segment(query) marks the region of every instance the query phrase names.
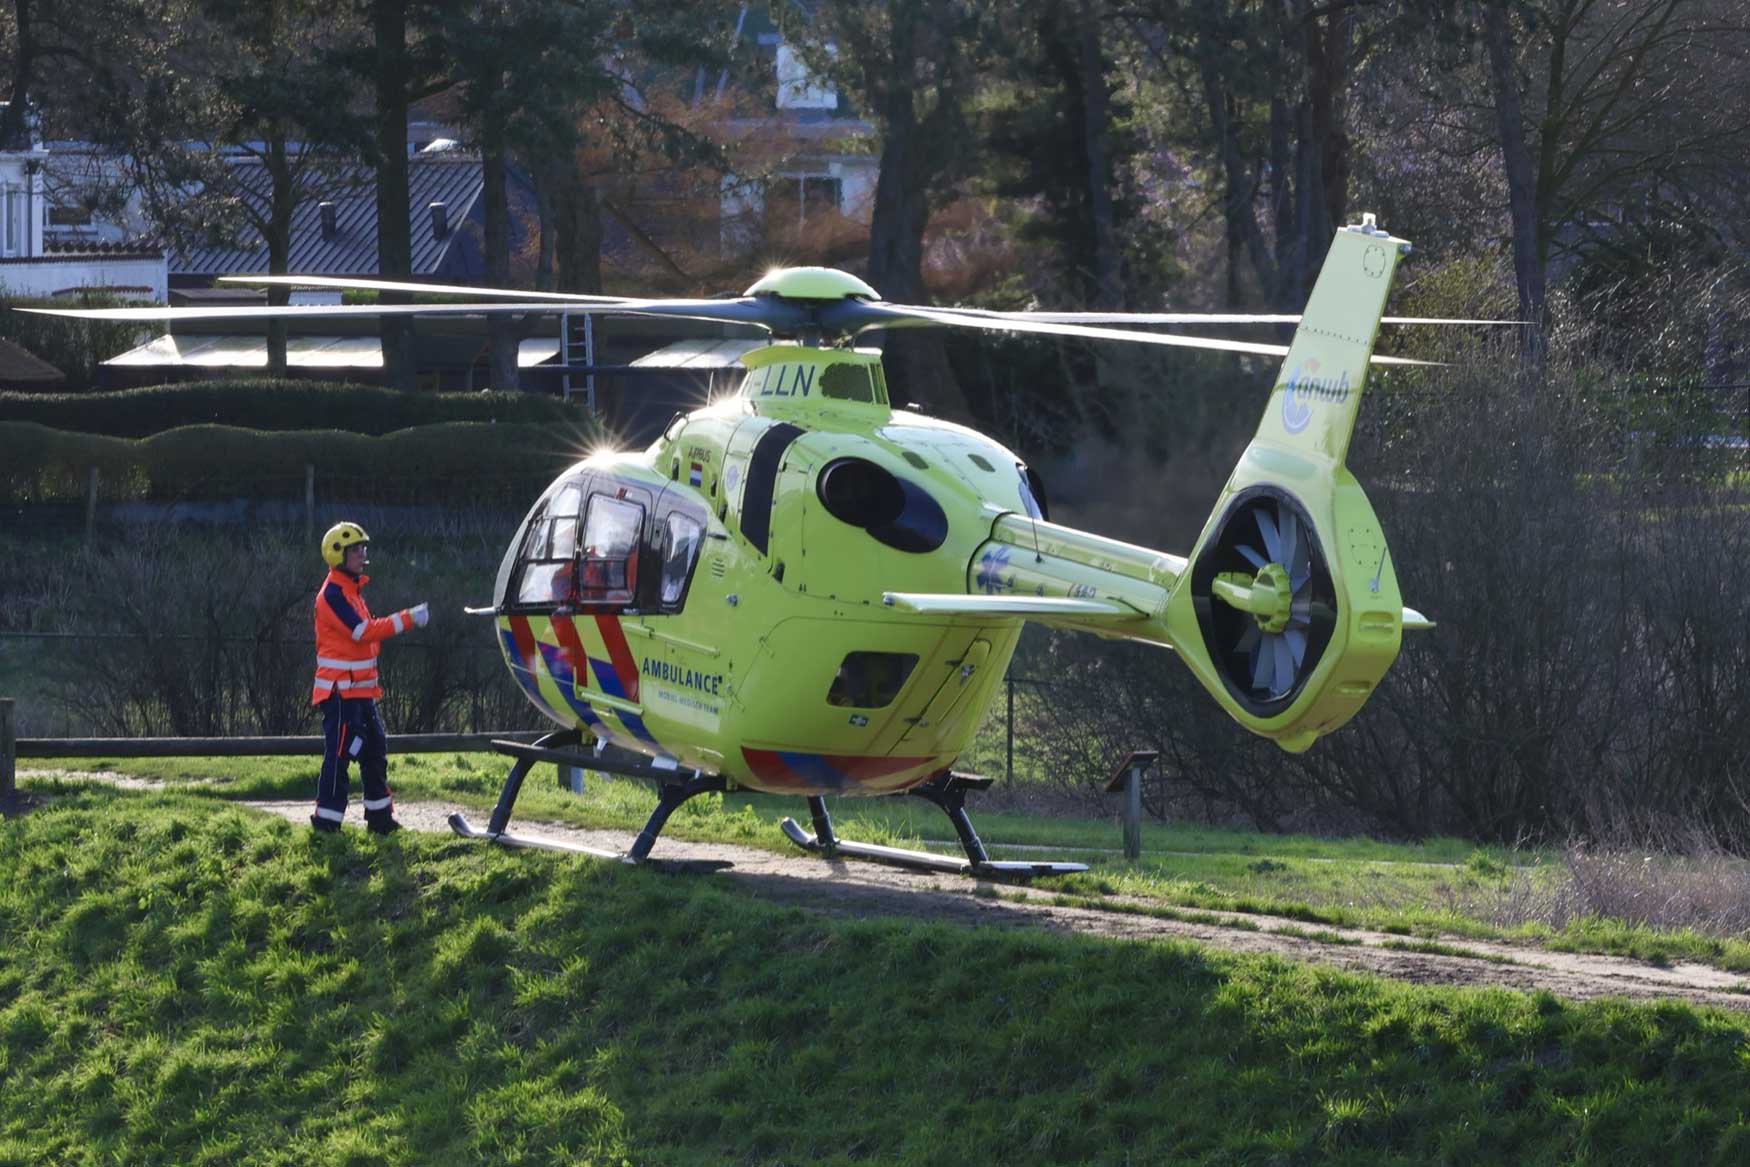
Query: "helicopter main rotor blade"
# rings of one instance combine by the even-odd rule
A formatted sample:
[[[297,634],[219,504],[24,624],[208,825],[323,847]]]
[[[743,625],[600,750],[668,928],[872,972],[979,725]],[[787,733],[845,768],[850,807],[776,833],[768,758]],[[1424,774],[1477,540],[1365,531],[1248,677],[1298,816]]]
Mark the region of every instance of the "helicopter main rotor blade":
[[[96,309],[60,309],[18,308],[20,312],[77,319],[131,322],[221,320],[300,320],[425,315],[442,316],[494,314],[554,314],[564,310],[553,303],[541,303],[458,305],[447,304],[383,305],[297,305],[275,306],[187,307],[158,306]],[[588,311],[598,306],[580,304],[579,310]]]
[[[968,315],[952,310],[846,300],[821,309],[821,321],[854,333],[879,328],[942,325],[980,329],[1122,341],[1279,357],[1287,355],[1289,346],[1213,338],[1154,333],[1109,328]],[[1377,355],[1371,357],[1374,364],[1427,366],[1439,363],[1412,359]]]
[[[808,326],[808,312],[798,306],[762,296],[727,300],[700,300],[616,301],[609,303],[573,303],[562,306],[549,302],[470,304],[359,305],[312,305],[217,307],[142,307],[95,309],[16,309],[24,312],[77,319],[142,322],[164,322],[214,320],[312,320],[380,317],[577,314],[646,316],[694,319],[759,327],[771,330],[797,330]]]
[[[568,303],[617,303],[627,301],[627,297],[480,287],[371,279],[367,278],[296,275],[239,275],[219,277],[219,282],[231,284],[389,291],[498,298],[526,301],[546,300]]]
[[[1224,325],[1245,324],[1298,324],[1303,318],[1298,314],[1156,312],[1088,312],[1004,311],[962,308],[936,308],[931,310],[999,319],[1017,319],[1048,323],[1104,324]],[[1525,321],[1497,319],[1387,316],[1380,319],[1381,324],[1406,325],[1524,325]]]

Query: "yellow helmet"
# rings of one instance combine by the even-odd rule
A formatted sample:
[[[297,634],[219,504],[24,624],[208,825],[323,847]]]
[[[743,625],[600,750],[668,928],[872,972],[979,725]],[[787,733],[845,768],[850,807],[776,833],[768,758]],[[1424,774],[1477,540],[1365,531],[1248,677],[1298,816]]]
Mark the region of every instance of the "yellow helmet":
[[[357,544],[368,543],[371,539],[361,526],[355,523],[343,521],[331,527],[322,538],[321,550],[323,558],[330,567],[339,567],[342,563],[347,548]]]

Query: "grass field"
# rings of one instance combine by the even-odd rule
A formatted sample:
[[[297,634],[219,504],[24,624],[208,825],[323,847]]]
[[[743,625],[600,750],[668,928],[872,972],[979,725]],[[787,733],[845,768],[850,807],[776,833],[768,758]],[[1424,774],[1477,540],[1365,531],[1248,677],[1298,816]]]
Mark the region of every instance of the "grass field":
[[[440,836],[324,836],[187,793],[73,792],[0,829],[0,1163],[646,1164],[933,1163],[1740,1163],[1750,1159],[1750,1020],[1681,1006],[1567,1005],[1549,996],[1417,988],[1268,959],[1225,956],[1187,947],[877,921],[834,922],[740,896],[714,882],[560,856],[508,853]]]
[[[1750,939],[1733,932],[1693,924],[1671,927],[1610,911],[1615,905],[1582,886],[1560,852],[1502,850],[1444,838],[1418,844],[1276,835],[1192,826],[1144,825],[1142,860],[1131,863],[1120,855],[1120,829],[1115,821],[980,811],[974,802],[973,820],[994,858],[1040,858],[1041,852],[1090,864],[1089,873],[1041,882],[1072,903],[1125,895],[1165,909],[1225,910],[1292,917],[1310,925],[1370,927],[1425,941],[1447,936],[1505,940],[1564,950],[1628,956],[1655,962],[1692,960],[1750,973]],[[160,780],[214,798],[305,798],[314,789],[310,764],[300,759],[133,759],[95,762],[91,766]],[[628,841],[649,815],[655,797],[645,784],[591,776],[581,797],[556,789],[547,767],[539,767],[525,786],[517,807],[517,818],[625,830]],[[687,803],[668,824],[665,835],[787,850],[777,821],[806,813],[801,799],[712,794]],[[416,755],[391,758],[390,782],[402,800],[440,800],[483,812],[495,803],[506,764],[492,755]],[[840,834],[865,841],[957,851],[945,817],[916,799],[829,800]],[[1674,901],[1686,894],[1682,860],[1668,861]],[[1750,891],[1750,870],[1711,895]]]

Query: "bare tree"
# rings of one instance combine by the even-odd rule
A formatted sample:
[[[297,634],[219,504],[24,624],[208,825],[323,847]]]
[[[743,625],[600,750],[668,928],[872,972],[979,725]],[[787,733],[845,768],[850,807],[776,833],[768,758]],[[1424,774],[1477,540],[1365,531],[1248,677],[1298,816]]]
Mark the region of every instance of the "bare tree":
[[[1515,270],[1522,318],[1544,321],[1552,265],[1604,250],[1633,251],[1646,245],[1650,229],[1675,223],[1717,251],[1722,240],[1750,238],[1750,222],[1730,192],[1741,184],[1750,129],[1741,112],[1750,90],[1750,24],[1741,5],[1712,0],[1478,0],[1496,134],[1504,166],[1512,218]]]
[[[1295,311],[1304,303],[1331,235],[1347,215],[1351,151],[1347,106],[1352,76],[1376,47],[1400,35],[1400,26],[1414,17],[1406,11],[1370,0],[1331,4],[1292,0],[1276,5],[1236,2],[1187,5],[1174,0],[1136,0],[1113,4],[1141,55],[1153,64],[1164,90],[1182,92],[1206,123],[1201,134],[1191,135],[1218,176],[1227,254],[1226,301],[1237,305],[1247,283],[1255,284],[1268,304]]]
[[[881,150],[870,228],[868,280],[886,299],[909,303],[928,302],[923,273],[925,233],[934,209],[952,196],[953,185],[969,164],[967,105],[978,83],[980,26],[992,8],[985,0],[883,0],[879,3],[833,0],[817,7],[814,24],[792,28],[795,40],[814,44],[810,62],[849,91],[879,127]],[[889,373],[913,400],[927,395],[935,411],[964,417],[967,405],[947,365],[941,342],[935,337],[899,334],[888,342]]]

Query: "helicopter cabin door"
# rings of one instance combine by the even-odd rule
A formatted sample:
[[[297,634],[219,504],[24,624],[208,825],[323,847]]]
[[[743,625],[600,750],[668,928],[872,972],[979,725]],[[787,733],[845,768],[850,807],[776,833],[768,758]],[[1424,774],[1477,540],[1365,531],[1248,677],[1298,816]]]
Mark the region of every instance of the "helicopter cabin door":
[[[953,730],[968,707],[967,698],[988,679],[982,675],[992,649],[990,642],[982,638],[974,638],[958,658],[947,660],[947,675],[920,711],[908,715],[905,719],[908,725],[900,740],[907,747],[925,748],[928,744],[938,741]]]

